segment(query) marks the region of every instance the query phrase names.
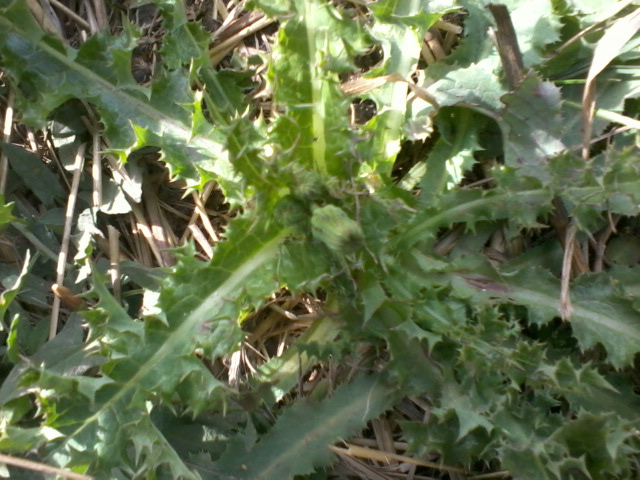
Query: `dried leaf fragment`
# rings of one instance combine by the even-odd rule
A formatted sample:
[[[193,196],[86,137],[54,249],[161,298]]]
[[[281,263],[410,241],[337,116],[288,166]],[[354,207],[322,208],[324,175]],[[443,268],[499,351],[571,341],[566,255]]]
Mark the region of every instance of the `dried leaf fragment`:
[[[52,285],[51,289],[54,294],[58,297],[63,305],[67,308],[73,311],[86,310],[87,306],[83,299],[81,298],[70,289],[62,285],[56,284]]]

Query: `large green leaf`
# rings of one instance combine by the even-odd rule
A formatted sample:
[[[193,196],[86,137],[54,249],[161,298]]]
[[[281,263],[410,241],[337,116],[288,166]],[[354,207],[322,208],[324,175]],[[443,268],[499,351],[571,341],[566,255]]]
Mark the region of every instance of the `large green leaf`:
[[[617,367],[621,367],[631,364],[635,355],[640,351],[640,326],[636,320],[637,312],[628,300],[621,299],[614,294],[608,275],[604,273],[590,277],[583,277],[575,283],[571,294],[573,313],[570,320],[572,329],[581,346],[585,350],[600,344],[606,349],[609,363]],[[537,322],[548,322],[559,316],[560,298],[560,281],[548,272],[534,267],[526,267],[516,272],[502,272],[493,274],[488,270],[482,273],[476,272],[453,277],[453,281],[456,287],[473,295],[486,298],[499,298],[529,307],[530,319]]]
[[[502,80],[500,59],[488,33],[493,21],[483,1],[464,1],[454,22],[465,25],[461,40],[449,57],[416,73],[423,35],[443,13],[457,9],[447,1],[326,2],[322,0],[255,0],[251,3],[279,21],[266,76],[274,97],[270,113],[257,117],[245,97],[257,71],[213,69],[208,65],[209,34],[196,22],[189,21],[182,2],[156,0],[165,33],[154,77],[147,88],[133,82],[130,61],[137,34],[124,19],[122,35],[95,34],[75,49],[43,34],[22,0],[0,6],[0,60],[23,119],[42,124],[62,103],[75,97],[91,105],[99,115],[106,143],[122,156],[146,145],[158,146],[173,175],[187,180],[190,187],[215,179],[231,200],[244,206],[228,224],[210,262],[201,262],[193,246],[176,251],[178,262],[160,284],[144,283],[157,296],[156,311],[136,320],[111,296],[97,267],[91,282],[99,303],[83,314],[90,330],[73,314],[61,334],[30,357],[19,357],[15,337],[25,323],[12,322],[8,354],[16,364],[0,389],[3,425],[0,448],[16,453],[37,452],[42,460],[105,478],[288,478],[317,472],[333,463],[328,445],[366,428],[368,421],[398,402],[403,416],[395,433],[419,454],[440,453],[440,460],[469,470],[480,465],[508,469],[515,478],[629,477],[638,404],[629,367],[640,346],[635,266],[572,280],[573,318],[564,324],[558,318],[562,247],[542,227],[557,197],[587,236],[602,228],[608,213],[623,215],[622,224],[640,213],[640,173],[634,136],[627,134],[587,162],[561,150],[573,146],[578,116],[568,113],[557,86],[532,72],[510,92]],[[236,389],[212,372],[246,339],[240,321],[282,287],[314,293],[326,302],[318,320],[279,357],[270,359]],[[577,13],[593,14],[589,1],[534,3],[509,0],[526,64],[574,82],[591,55],[590,36],[546,65],[541,64],[553,47],[589,25]],[[407,83],[389,82],[364,95],[376,103],[377,113],[365,126],[350,125],[349,100],[339,86],[371,49],[382,51],[382,62],[364,74],[365,80],[417,80],[437,101],[409,100]],[[362,344],[385,375],[364,372],[324,397],[325,378],[308,398],[292,391],[312,366],[330,357],[339,370]],[[615,69],[603,73],[603,106],[633,116],[637,54],[629,50]],[[503,231],[516,234],[530,227],[539,246],[497,267],[479,253]],[[427,159],[399,181],[392,170],[402,142],[421,138],[436,129]],[[44,204],[53,204],[62,195],[53,189],[35,193]],[[453,239],[448,257],[433,253],[438,240]],[[582,86],[565,84],[561,95],[576,100]],[[475,188],[474,161],[483,161],[482,188]],[[537,7],[549,15],[531,22]],[[230,60],[234,68],[247,60],[239,55]],[[10,301],[19,283],[4,296]]]
[[[332,457],[328,446],[342,438],[346,438],[364,428],[367,421],[378,416],[396,400],[397,396],[389,391],[389,386],[380,375],[358,378],[351,383],[340,387],[328,398],[317,403],[301,400],[283,412],[274,426],[256,445],[244,452],[239,442],[232,442],[227,451],[214,466],[217,475],[236,479],[269,480],[275,478],[284,479],[293,479],[295,475],[312,474],[315,469],[332,463]]]
[[[58,382],[59,393],[42,406],[45,424],[61,433],[57,441],[48,443],[44,448],[60,465],[79,466],[83,464],[98,474],[116,466],[131,473],[142,460],[148,469],[167,463],[176,478],[197,478],[184,464],[147,416],[150,406],[161,401],[172,402],[179,398],[186,402],[186,408],[196,413],[216,402],[218,389],[226,390],[224,384],[216,380],[196,356],[196,348],[202,344],[216,345],[212,359],[236,350],[239,340],[236,319],[245,301],[262,299],[277,288],[265,267],[273,261],[288,230],[282,228],[248,231],[249,225],[241,219],[237,219],[238,233],[229,235],[235,241],[221,245],[214,260],[209,265],[194,261],[192,252],[185,252],[173,275],[165,281],[160,303],[164,308],[163,317],[148,317],[145,322],[132,319],[107,291],[102,278],[96,273],[95,290],[101,301],[87,316],[92,327],[91,343],[97,343],[107,358],[102,363],[99,378],[70,376],[62,382],[69,373],[50,370],[46,362],[40,367],[40,385],[34,390],[41,395]],[[78,445],[92,445],[94,451],[76,452]],[[126,451],[132,440],[136,453],[135,459]],[[60,389],[63,384],[69,385],[64,391]]]
[[[283,165],[293,161],[323,175],[327,174],[341,178],[348,178],[355,167],[351,152],[345,146],[350,144],[352,136],[349,126],[348,105],[339,87],[338,73],[348,71],[352,62],[350,53],[364,47],[364,33],[355,22],[340,17],[331,4],[315,0],[308,1],[296,0],[291,2],[291,7],[296,14],[283,17],[276,47],[277,57],[272,61],[269,76],[274,88],[274,104],[283,111],[278,116],[272,132],[279,154],[283,157],[278,161]]]
[[[25,120],[41,124],[50,112],[68,99],[79,98],[90,102],[99,112],[111,148],[125,152],[147,145],[159,146],[167,158],[167,164],[174,175],[197,185],[210,178],[217,180],[232,200],[241,200],[242,182],[236,175],[225,150],[226,138],[221,132],[211,127],[194,131],[194,117],[200,110],[200,100],[190,91],[188,74],[168,70],[148,89],[134,83],[130,70],[132,39],[102,35],[93,37],[76,51],[42,34],[23,1],[19,0],[0,10],[0,53],[4,67],[17,84],[23,96],[20,106]]]

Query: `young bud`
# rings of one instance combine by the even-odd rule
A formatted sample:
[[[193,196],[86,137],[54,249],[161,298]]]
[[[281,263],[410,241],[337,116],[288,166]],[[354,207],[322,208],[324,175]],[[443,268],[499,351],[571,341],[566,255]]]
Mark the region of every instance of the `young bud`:
[[[328,205],[323,207],[315,207],[311,218],[312,232],[314,237],[322,242],[333,251],[340,254],[348,254],[356,252],[363,244],[363,233],[358,223],[348,217],[346,213],[338,207],[333,205]]]

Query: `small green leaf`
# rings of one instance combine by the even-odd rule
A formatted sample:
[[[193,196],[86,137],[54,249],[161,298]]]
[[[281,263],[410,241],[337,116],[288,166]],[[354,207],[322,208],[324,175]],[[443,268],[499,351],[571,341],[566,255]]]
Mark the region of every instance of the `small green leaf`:
[[[42,202],[45,207],[53,207],[56,201],[66,198],[67,194],[61,185],[58,179],[43,161],[35,155],[17,146],[6,143],[2,143],[2,150],[9,160],[12,169],[21,179],[24,183]]]
[[[15,278],[6,278],[2,283],[3,291],[0,295],[0,330],[6,330],[6,323],[4,323],[4,317],[10,305],[21,290],[27,274],[29,270],[33,265],[35,258],[31,260],[30,251],[27,251],[21,272]],[[18,318],[14,318],[11,323],[12,326],[17,325]],[[12,329],[8,328],[11,336]],[[18,354],[14,350],[13,355]],[[15,341],[15,331],[13,337]]]
[[[4,196],[0,195],[0,230],[6,225],[16,220],[12,213],[13,212],[14,202],[5,203]]]
[[[563,127],[563,120],[560,114],[561,103],[560,90],[552,83],[539,80],[535,74],[529,74],[515,91],[502,97],[505,107],[501,114],[505,140],[505,163],[510,166],[521,170],[522,175],[531,176],[539,179],[544,183],[548,183],[551,177],[548,171],[548,160],[567,149],[560,138]]]
[[[554,436],[552,440],[558,440],[567,444],[570,455],[575,458],[585,458],[585,473],[597,479],[606,474],[622,474],[629,475],[631,466],[624,455],[620,455],[621,450],[626,450],[625,439],[634,435],[632,424],[613,415],[596,415],[582,412],[577,418],[567,422],[563,426]]]

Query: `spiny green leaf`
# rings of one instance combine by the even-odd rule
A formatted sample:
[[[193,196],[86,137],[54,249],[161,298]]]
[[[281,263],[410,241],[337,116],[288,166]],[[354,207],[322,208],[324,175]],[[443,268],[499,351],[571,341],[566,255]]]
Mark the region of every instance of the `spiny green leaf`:
[[[406,83],[391,82],[365,95],[376,103],[378,114],[363,127],[349,125],[349,100],[340,88],[346,74],[357,73],[354,58],[379,45],[384,57],[365,77],[397,74],[410,82],[414,78],[424,33],[440,15],[454,7],[445,1],[383,0],[374,3],[282,0],[252,2],[279,21],[268,73],[275,100],[269,117],[257,118],[245,97],[256,71],[213,70],[208,64],[209,35],[199,23],[189,21],[181,1],[157,0],[165,33],[151,85],[137,86],[128,70],[137,34],[125,19],[123,35],[97,34],[75,49],[42,34],[22,0],[0,6],[0,60],[23,117],[42,122],[62,103],[76,97],[97,109],[107,143],[124,158],[134,149],[157,145],[174,175],[188,180],[190,188],[214,179],[243,210],[225,229],[226,241],[216,244],[212,262],[199,262],[195,246],[183,247],[176,255],[178,262],[162,282],[140,282],[159,294],[158,311],[136,320],[109,294],[99,273],[92,278],[99,301],[85,316],[91,330],[85,346],[83,325],[73,315],[61,335],[18,363],[0,389],[4,448],[41,453],[45,461],[112,478],[293,478],[331,464],[327,445],[366,426],[367,421],[409,393],[400,407],[414,419],[400,422],[397,434],[421,455],[437,450],[443,463],[508,469],[516,478],[629,478],[639,406],[628,367],[638,350],[636,268],[612,267],[609,272],[572,280],[573,319],[565,324],[556,319],[563,248],[541,228],[557,197],[587,235],[605,226],[608,212],[631,217],[640,213],[640,169],[633,134],[623,133],[589,162],[559,151],[579,143],[579,109],[560,98],[557,87],[532,75],[509,93],[500,78],[502,66],[488,33],[492,20],[483,2],[461,1],[463,37],[450,56],[425,69],[423,86],[433,94],[441,108],[418,99],[408,104]],[[326,294],[325,314],[281,356],[264,363],[238,394],[210,372],[208,364],[234,352],[245,335],[239,321],[282,287]],[[575,83],[592,56],[589,33],[545,66],[539,63],[556,46],[590,25],[577,16],[595,11],[586,0],[544,3],[545,18],[532,20],[533,2],[508,0],[527,65]],[[288,394],[311,365],[332,355],[337,364],[361,341],[386,358],[385,376],[359,377],[322,401],[322,384],[307,398]],[[636,116],[635,51],[628,51],[602,78],[602,105]],[[493,269],[479,253],[505,224],[512,234],[531,226],[539,246]],[[391,173],[401,143],[431,133],[433,120],[440,135],[426,160],[398,185]],[[481,158],[494,163],[482,190],[458,184],[464,171]],[[456,243],[447,257],[432,252],[437,238],[455,224]],[[56,128],[64,123],[78,140],[87,130],[57,114]],[[577,101],[582,86],[565,84],[562,97]],[[272,411],[273,426],[262,414],[279,401],[286,406]],[[423,423],[420,417],[411,400],[431,413]],[[28,319],[15,323],[9,346]],[[57,221],[52,217],[33,224],[34,230]],[[80,108],[68,108],[74,118],[82,115]],[[195,441],[178,445],[189,433]]]
[[[441,136],[426,160],[429,166],[426,173],[420,181],[421,195],[421,200],[427,204],[434,205],[437,197],[443,192],[459,184],[466,171],[470,169],[475,161],[473,155],[475,150],[481,150],[478,141],[478,133],[485,123],[480,115],[475,113],[469,109],[453,108],[441,111],[436,120]]]
[[[145,144],[159,146],[169,158],[168,165],[173,174],[189,181],[191,185],[202,185],[201,172],[215,177],[230,198],[236,201],[240,199],[241,184],[230,165],[224,147],[226,140],[219,132],[193,134],[192,119],[197,110],[193,105],[197,103],[189,89],[188,75],[167,71],[153,84],[151,92],[133,82],[126,59],[121,49],[122,41],[106,35],[94,37],[77,51],[62,47],[41,34],[36,36],[37,28],[29,20],[30,14],[22,1],[16,1],[3,10],[0,20],[0,51],[8,71],[22,89],[24,101],[20,103],[26,115],[33,122],[42,122],[52,110],[70,98],[81,98],[93,104],[99,112],[112,148],[125,151],[142,147],[141,143],[136,144],[132,125],[146,131]]]
[[[556,193],[570,205],[574,205],[575,214],[581,214],[578,207],[591,211],[602,212],[615,207],[614,212],[624,213],[629,205],[640,205],[640,174],[636,163],[632,162],[628,163],[626,155],[615,154],[618,161],[612,162],[613,167],[600,170],[582,162],[582,170],[558,169],[556,162],[552,162],[552,189],[544,188],[538,180],[517,176],[518,168],[497,167],[493,173],[499,181],[498,188],[491,190],[455,190],[443,195],[435,206],[429,205],[408,222],[403,232],[394,238],[394,243],[400,248],[405,248],[427,238],[432,238],[440,228],[464,221],[469,229],[480,220],[509,218],[513,222],[526,226],[536,226],[538,217],[548,214],[551,209],[551,201]],[[549,176],[549,172],[534,174]]]
[[[298,15],[283,20],[276,47],[279,56],[272,61],[269,76],[274,88],[274,104],[284,109],[284,113],[278,115],[272,131],[278,149],[284,157],[279,161],[286,165],[292,157],[297,163],[324,175],[348,178],[356,167],[348,146],[352,140],[347,113],[348,105],[338,86],[338,73],[351,63],[349,51],[361,47],[363,34],[354,22],[342,20],[332,5],[316,0],[295,0],[292,5]]]
[[[129,432],[136,431],[135,446],[148,467],[171,460],[170,468],[188,478],[196,478],[183,473],[189,470],[172,453],[164,438],[150,425],[142,427],[139,423],[148,402],[157,402],[159,398],[169,402],[178,397],[186,402],[187,411],[197,412],[210,405],[222,386],[195,356],[199,328],[205,328],[210,321],[219,342],[224,341],[214,322],[233,322],[236,317],[226,317],[225,306],[233,298],[245,298],[241,294],[244,288],[250,298],[263,298],[267,294],[263,288],[275,289],[263,267],[272,261],[288,231],[282,228],[263,231],[246,231],[242,239],[221,245],[214,260],[208,265],[202,263],[198,270],[188,257],[165,282],[161,303],[166,314],[166,324],[150,316],[144,323],[130,318],[108,293],[98,277],[94,287],[101,300],[89,318],[95,329],[95,336],[110,359],[102,368],[104,377],[113,380],[95,393],[95,406],[89,411],[74,413],[73,420],[67,415],[49,419],[52,426],[63,422],[65,437],[56,445],[47,446],[49,453],[56,456],[68,453],[78,444],[85,444],[90,437],[104,447],[105,456],[86,457],[97,471],[111,466],[136,464],[126,453]],[[237,344],[238,337],[225,335],[226,347],[217,346],[217,353],[229,353]],[[257,284],[258,291],[251,291],[251,277],[268,279]],[[231,312],[235,315],[243,300],[238,300]],[[187,276],[198,281],[192,284],[182,280]],[[162,456],[155,455],[158,449],[165,452]],[[240,219],[236,223],[250,227]],[[237,238],[231,231],[230,238]]]
[[[341,438],[346,438],[364,427],[367,421],[379,415],[392,404],[395,398],[388,390],[388,386],[380,376],[363,376],[351,383],[338,388],[331,397],[317,403],[300,401],[283,411],[272,430],[262,437],[255,446],[247,451],[238,450],[238,445],[229,449],[215,465],[215,469],[222,478],[261,480],[270,480],[274,478],[293,479],[295,475],[310,474],[318,467],[330,465],[333,460],[328,446]]]
[[[45,207],[52,207],[56,201],[59,201],[65,198],[67,194],[56,176],[41,159],[21,148],[11,144],[6,143],[2,145],[2,150],[9,160],[12,170],[19,176],[26,186],[32,190],[42,202]]]
[[[489,433],[493,430],[494,426],[486,417],[484,412],[476,406],[472,405],[472,401],[467,392],[463,392],[458,386],[451,382],[445,386],[441,400],[445,410],[449,410],[456,413],[459,423],[458,440],[466,436],[472,431],[477,428],[483,428]],[[443,414],[439,412],[433,412],[436,414]]]
[[[425,32],[441,15],[432,13],[425,15],[424,2],[417,0],[410,0],[399,2],[395,0],[389,0],[372,4],[374,15],[378,18],[370,28],[370,33],[382,48],[384,56],[383,65],[368,74],[372,77],[395,74],[407,80],[414,71],[420,55],[420,41]],[[370,94],[377,107],[378,115],[363,128],[365,136],[358,149],[369,167],[363,173],[375,172],[386,177],[390,176],[395,159],[399,151],[404,132],[407,107],[407,84],[400,82],[392,82],[377,89]],[[420,16],[423,22],[413,22]]]
[[[452,68],[447,66],[435,69],[436,82],[423,85],[436,99],[440,106],[460,105],[470,107],[495,118],[495,113],[500,107],[500,97],[506,92],[500,83],[495,72],[499,64],[499,60],[494,56],[483,59],[464,68]],[[426,103],[418,101],[414,107],[415,111],[419,108],[426,109],[430,108]]]
[[[473,0],[460,0],[460,6],[464,8],[467,14],[464,20],[464,28],[459,43],[455,49],[440,62],[428,67],[431,71],[434,67],[437,73],[435,78],[443,78],[447,72],[455,75],[455,70],[459,67],[463,68],[475,63],[485,58],[495,55],[495,45],[491,40],[489,32],[493,22],[488,10],[478,2]]]
[[[246,396],[257,405],[264,401],[270,404],[280,401],[299,381],[301,375],[312,365],[320,359],[308,352],[311,345],[333,343],[340,332],[340,323],[328,317],[313,322],[315,323],[280,356],[272,359],[259,367],[251,382],[254,387],[251,393]],[[268,385],[267,392],[263,393],[259,385]]]
[[[201,23],[188,21],[184,5],[170,0],[155,0],[154,2],[162,12],[163,24],[167,31],[163,38],[161,53],[169,69],[178,69],[191,63],[195,69],[200,68],[208,62],[207,48],[211,40],[210,34],[206,31]]]
[[[496,190],[483,191],[476,189],[451,191],[442,197],[436,208],[426,208],[416,215],[407,224],[404,231],[397,235],[394,240],[399,248],[405,248],[425,239],[434,237],[440,228],[461,222],[467,223],[468,228],[473,228],[474,224],[482,220],[508,218],[513,211],[525,210],[529,212],[536,211],[542,213],[549,208],[553,193],[543,188],[530,190],[511,191],[500,193]]]
[[[616,298],[606,284],[607,275],[605,273],[584,278],[576,283],[572,291],[573,314],[571,318],[571,326],[583,349],[588,349],[599,343],[604,346],[608,354],[608,361],[613,365],[619,367],[630,364],[636,353],[640,351],[640,327],[635,320],[636,312],[629,303]],[[495,297],[510,300],[529,307],[532,319],[541,322],[547,322],[558,316],[560,284],[559,280],[546,271],[529,267],[517,272],[509,272],[507,277],[502,278],[486,270],[479,284],[477,278],[461,276],[454,278],[454,283],[461,289],[484,298]]]
[[[524,480],[532,480],[536,479],[545,480],[559,480],[558,476],[549,471],[548,467],[550,463],[548,459],[535,453],[538,453],[526,448],[519,449],[515,448],[506,448],[501,454],[502,460],[504,467],[509,469],[510,472],[517,472],[518,476]],[[576,466],[574,462],[573,466]]]
[[[78,315],[74,315],[68,320],[63,329],[54,339],[46,343],[37,353],[15,366],[0,388],[0,404],[5,404],[28,393],[28,382],[21,383],[26,373],[31,370],[46,370],[51,374],[62,376],[68,376],[79,375],[104,361],[97,353],[94,346],[86,346],[83,342],[82,320]]]
[[[630,474],[630,467],[626,455],[620,455],[619,449],[627,450],[623,440],[633,435],[633,428],[631,424],[624,420],[618,418],[614,415],[596,415],[582,412],[577,418],[567,422],[554,435],[553,440],[562,440],[568,447],[569,453],[575,458],[585,458],[585,472],[593,478],[605,478],[611,474]]]
[[[21,289],[24,281],[29,269],[32,265],[30,254],[28,251],[21,271],[17,277],[5,279],[2,286],[3,290],[0,296],[0,329],[5,331],[6,325],[4,317],[9,306]]]
[[[36,447],[46,442],[54,441],[63,435],[54,429],[45,427],[23,428],[17,428],[9,426],[3,429],[3,433],[0,439],[0,448],[6,452],[24,452]]]
[[[539,373],[543,374],[545,378],[552,381],[553,389],[570,401],[573,409],[581,409],[596,414],[604,414],[613,412],[621,418],[632,420],[637,418],[640,405],[640,400],[628,395],[627,387],[610,383],[609,379],[615,383],[615,376],[606,377],[601,374],[591,364],[577,366],[567,358],[562,358],[554,364],[545,364],[538,368],[535,377]]]
[[[501,114],[505,140],[505,163],[510,166],[521,169],[523,175],[531,176],[539,179],[544,183],[548,183],[550,179],[547,166],[549,159],[557,155],[567,148],[560,139],[563,124],[560,114],[561,101],[559,89],[553,83],[540,81],[535,74],[531,74],[518,86],[515,91],[502,97],[505,107]]]

